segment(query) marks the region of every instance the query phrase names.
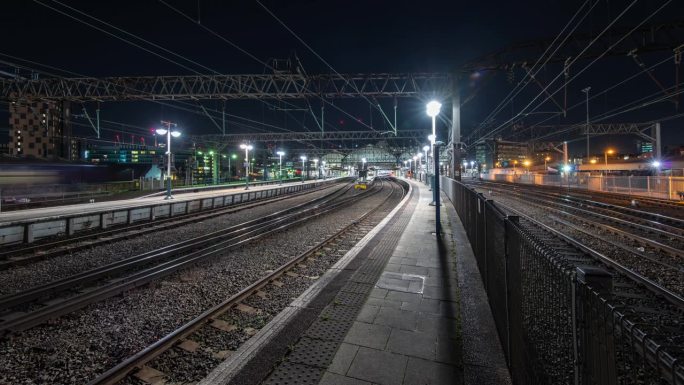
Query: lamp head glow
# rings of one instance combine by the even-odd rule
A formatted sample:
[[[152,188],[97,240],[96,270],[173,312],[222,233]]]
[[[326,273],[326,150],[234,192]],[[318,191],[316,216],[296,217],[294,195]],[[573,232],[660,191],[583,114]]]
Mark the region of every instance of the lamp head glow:
[[[175,138],[179,137],[181,136],[181,132],[179,131],[171,131],[171,136]]]
[[[430,147],[427,145],[423,147],[423,151],[427,153],[429,151]]]
[[[368,160],[365,158],[360,159],[362,160],[362,163],[364,163]]]
[[[657,160],[655,160],[652,162],[652,166],[655,168],[659,168],[661,166],[661,162]]]
[[[432,135],[432,134],[428,136],[428,140],[433,144],[434,144],[436,139],[435,135]]]
[[[570,172],[572,168],[571,167],[571,166],[566,164],[566,165],[563,166],[563,171],[566,172]]]
[[[435,117],[439,114],[442,104],[436,101],[432,101],[427,104],[427,114],[431,117]]]
[[[236,159],[237,157],[237,155],[236,154],[232,154],[231,157],[232,159]]]
[[[155,130],[158,135],[166,135],[168,131],[167,129],[163,128],[159,128]]]
[[[241,149],[252,150],[253,148],[253,146],[252,145],[242,144],[240,146]]]
[[[467,166],[468,162],[467,160],[463,160],[463,165],[466,166]]]
[[[209,150],[209,155],[214,155],[214,151],[212,149],[210,152]]]
[[[419,158],[422,158],[423,154],[424,153],[419,152],[415,155]]]
[[[318,163],[319,159],[318,158],[314,158],[313,161],[314,163]]]
[[[476,161],[471,161],[470,163],[472,168],[473,165],[474,167],[475,162]]]
[[[286,154],[282,151],[278,151],[277,154],[277,155],[282,156]]]
[[[301,155],[303,156],[300,156],[300,158],[302,161],[306,161],[307,157],[305,155]]]

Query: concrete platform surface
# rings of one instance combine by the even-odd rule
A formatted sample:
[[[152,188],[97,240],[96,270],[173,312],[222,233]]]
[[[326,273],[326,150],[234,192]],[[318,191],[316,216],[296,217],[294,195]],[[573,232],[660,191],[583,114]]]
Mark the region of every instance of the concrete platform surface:
[[[465,232],[449,201],[444,202],[440,208],[442,216],[442,239],[438,240],[435,234],[435,207],[429,205],[433,195],[424,184],[412,181],[418,200],[414,210],[403,214],[412,216],[382,273],[320,381],[324,385],[351,384],[380,384],[384,385],[413,384],[510,384],[510,380],[484,291]]]

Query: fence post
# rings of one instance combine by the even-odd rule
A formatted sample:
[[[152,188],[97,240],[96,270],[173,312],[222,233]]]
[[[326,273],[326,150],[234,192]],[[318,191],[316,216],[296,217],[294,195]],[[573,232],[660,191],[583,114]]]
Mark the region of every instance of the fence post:
[[[577,308],[572,310],[576,313],[577,324],[579,331],[579,339],[575,338],[576,354],[577,359],[576,368],[576,383],[579,376],[579,383],[585,384],[601,384],[612,385],[617,383],[617,378],[615,364],[615,349],[612,331],[612,319],[610,315],[606,316],[605,304],[601,297],[606,297],[612,290],[612,275],[604,269],[588,266],[576,267],[576,280]]]
[[[509,237],[511,232],[510,229],[511,224],[516,225],[519,223],[519,216],[508,216],[504,218],[504,248],[505,262],[504,287],[506,288],[505,303],[506,324],[507,332],[506,351],[507,360],[510,367],[512,362],[511,345],[511,327],[512,323],[511,308],[511,269],[511,265],[515,266],[519,266],[519,263],[512,263],[512,258],[517,258],[518,261],[520,257],[519,243],[515,242],[510,242]],[[520,287],[520,282],[512,282],[516,287]]]

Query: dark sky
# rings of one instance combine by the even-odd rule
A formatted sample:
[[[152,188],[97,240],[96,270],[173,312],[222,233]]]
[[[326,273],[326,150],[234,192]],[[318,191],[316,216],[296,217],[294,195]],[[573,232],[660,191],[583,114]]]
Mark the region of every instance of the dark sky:
[[[269,1],[262,2],[340,73],[365,72],[431,72],[454,71],[463,63],[518,42],[555,37],[584,1]],[[86,20],[67,5],[161,46],[202,66],[174,56],[94,21],[90,22],[155,51],[190,68],[184,68],[105,34],[33,1],[11,0],[3,3],[3,11],[0,15],[0,32],[3,37],[0,54],[10,55],[90,76],[142,75],[208,73],[268,73],[264,65],[248,57],[158,1],[63,1],[39,0],[44,4]],[[169,1],[170,4],[263,61],[297,55],[308,73],[332,72],[254,1]],[[218,133],[209,118],[148,102],[138,103],[110,103],[102,106],[102,119],[129,124],[142,129],[124,128],[108,122],[105,137],[112,138],[115,130],[139,132],[153,126],[162,118],[177,120],[187,133]],[[622,57],[602,60],[580,77],[568,89],[568,105],[583,101],[581,89],[588,85],[597,92],[641,70],[630,59]],[[488,114],[513,86],[506,73],[493,73],[474,83],[485,82],[478,96],[463,109],[463,131],[465,135]],[[274,111],[261,102],[229,102],[227,110],[237,115],[290,130],[313,129],[315,124],[307,113]],[[655,83],[644,75],[590,103],[592,114],[600,114],[657,91]],[[628,2],[601,0],[577,31],[596,33],[623,10]],[[384,128],[380,115],[363,100],[336,101],[339,106],[375,128]],[[645,121],[679,113],[673,103],[665,102],[633,113],[616,116],[613,121]],[[430,124],[420,103],[407,100],[400,102],[400,129]],[[666,1],[641,0],[619,21],[618,25],[635,25]],[[503,122],[540,91],[534,84],[496,118],[495,123]],[[355,130],[365,128],[347,117],[329,109],[327,123],[340,129]],[[680,119],[663,123],[665,140],[669,143],[684,143]],[[684,12],[681,1],[673,1],[650,22],[681,18]],[[666,87],[674,85],[674,64],[666,63],[653,72]],[[571,110],[565,119],[553,119],[550,123],[576,123],[584,119],[584,105]],[[244,132],[266,127],[251,122],[248,127],[230,119],[230,132]],[[668,58],[671,51],[641,57],[649,65]],[[551,65],[539,74],[542,81],[550,79],[560,71],[560,66]],[[623,138],[617,141],[624,152],[632,150],[634,138]],[[463,98],[467,97],[474,89],[464,80]],[[531,116],[522,121],[527,124],[540,120],[544,116]],[[217,102],[206,102],[208,108],[219,109]],[[538,110],[550,110],[554,104],[548,103]],[[525,75],[518,69],[514,76],[519,80]],[[77,128],[77,132],[87,135],[87,128]],[[4,55],[3,60],[14,61]]]

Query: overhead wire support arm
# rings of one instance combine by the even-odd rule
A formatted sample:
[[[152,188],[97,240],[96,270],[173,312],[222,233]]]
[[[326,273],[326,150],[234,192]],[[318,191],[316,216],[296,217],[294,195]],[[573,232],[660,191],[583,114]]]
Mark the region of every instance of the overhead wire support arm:
[[[395,137],[397,132],[396,123],[396,103],[395,106],[395,124],[393,124],[387,116],[382,108],[381,104],[378,102],[376,98],[372,98],[381,114],[393,130]]]
[[[223,112],[223,118],[224,120],[223,127],[216,122],[216,120],[211,116],[207,110],[201,103],[197,102],[197,104],[216,127],[224,134],[225,134],[225,109]]]
[[[97,136],[98,140],[100,137],[99,114],[99,105],[96,111],[97,117],[97,125],[94,124],[91,118],[88,113],[87,109],[83,106],[82,110],[85,117],[88,121],[95,132]]]
[[[651,70],[647,68],[644,62],[639,58],[637,53],[637,49],[632,49],[628,54],[641,69],[643,73],[649,76],[650,79],[660,88],[664,95],[671,96],[671,94],[655,76]],[[677,100],[673,97],[674,98],[670,99],[673,103],[678,104]]]

